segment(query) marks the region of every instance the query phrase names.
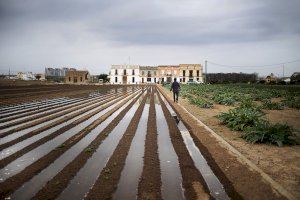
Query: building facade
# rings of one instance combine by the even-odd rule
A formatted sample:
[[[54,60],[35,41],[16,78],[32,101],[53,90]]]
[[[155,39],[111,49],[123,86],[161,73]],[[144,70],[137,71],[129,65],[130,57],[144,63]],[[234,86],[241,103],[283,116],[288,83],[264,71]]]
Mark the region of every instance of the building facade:
[[[143,83],[157,83],[158,81],[158,69],[157,67],[149,66],[140,66],[140,82]]]
[[[71,70],[67,71],[65,78],[65,83],[70,84],[87,84],[89,81],[90,75],[88,71],[82,71]]]
[[[201,64],[180,64],[179,67],[180,74],[179,75],[180,82],[185,83],[187,83],[189,81],[194,81],[203,82],[203,66],[202,68]]]
[[[112,65],[110,72],[110,84],[129,84],[152,83],[170,83],[174,81],[174,78],[176,78],[178,82],[185,83],[189,81],[196,81],[203,82],[203,72],[201,64],[182,64],[178,65],[168,65],[150,66],[128,65]]]
[[[174,77],[179,83],[179,66],[173,65],[163,65],[156,67],[158,68],[159,76],[159,83],[169,83],[174,81]]]
[[[139,72],[140,74],[140,69],[138,65],[113,65],[111,66],[110,77],[110,83],[113,84],[136,84],[140,83],[140,79]]]

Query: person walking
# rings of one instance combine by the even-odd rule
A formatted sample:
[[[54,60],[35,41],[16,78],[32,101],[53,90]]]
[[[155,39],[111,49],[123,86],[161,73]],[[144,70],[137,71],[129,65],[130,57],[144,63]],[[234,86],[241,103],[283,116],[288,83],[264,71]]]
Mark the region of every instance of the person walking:
[[[171,86],[170,91],[173,91],[173,96],[174,102],[177,102],[178,103],[179,92],[180,90],[180,85],[176,80],[176,78],[174,78],[174,81]]]

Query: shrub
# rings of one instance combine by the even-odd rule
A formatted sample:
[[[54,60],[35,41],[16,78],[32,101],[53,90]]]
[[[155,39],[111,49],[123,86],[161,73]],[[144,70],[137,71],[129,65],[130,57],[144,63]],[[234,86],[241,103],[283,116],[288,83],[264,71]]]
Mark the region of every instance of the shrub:
[[[291,108],[293,108],[300,109],[300,101],[293,97],[289,97],[285,99],[282,101],[283,104]]]
[[[218,117],[223,123],[233,130],[242,131],[249,127],[253,126],[260,121],[265,120],[261,118],[265,115],[256,107],[238,107],[234,109],[230,109],[228,113],[221,113]]]
[[[291,139],[292,135],[293,137],[292,129],[291,127],[285,124],[277,124],[273,125],[268,122],[264,121],[261,122],[256,124],[252,127],[248,127],[245,132],[242,136],[246,141],[253,143],[263,143],[278,144],[276,145],[281,146],[284,144],[295,144],[295,140]]]
[[[212,98],[216,103],[223,105],[234,105],[234,104],[236,101],[231,94],[225,93],[219,93],[215,94]]]
[[[206,100],[199,98],[189,97],[189,102],[198,106],[198,107],[205,108],[212,108],[213,106],[214,105],[210,102]]]
[[[276,110],[282,110],[283,108],[283,104],[281,103],[272,102],[271,100],[264,100],[263,103],[262,107],[263,109]]]

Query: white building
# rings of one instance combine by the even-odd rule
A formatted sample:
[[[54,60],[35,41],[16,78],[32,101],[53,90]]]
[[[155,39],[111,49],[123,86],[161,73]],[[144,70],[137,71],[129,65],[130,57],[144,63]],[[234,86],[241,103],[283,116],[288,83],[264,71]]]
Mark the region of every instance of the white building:
[[[26,73],[22,72],[18,72],[17,77],[22,80],[36,80],[35,75],[31,72],[24,72]]]
[[[110,77],[110,83],[113,84],[139,84],[140,82],[139,69],[139,65],[129,65],[123,64],[125,65],[113,65],[111,66]]]

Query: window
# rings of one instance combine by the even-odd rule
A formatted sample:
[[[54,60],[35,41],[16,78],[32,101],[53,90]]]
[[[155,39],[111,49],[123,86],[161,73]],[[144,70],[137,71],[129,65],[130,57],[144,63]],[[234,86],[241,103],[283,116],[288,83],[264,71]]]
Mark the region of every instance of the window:
[[[185,82],[185,78],[183,78],[183,82]]]
[[[164,82],[164,78],[162,78],[162,82]]]
[[[147,82],[151,82],[151,78],[147,78]]]
[[[144,83],[144,78],[142,78],[142,83]]]
[[[115,75],[118,75],[118,72],[116,68],[115,71]]]
[[[197,81],[199,81],[199,78],[197,78]]]
[[[142,75],[144,75],[144,71],[142,71]]]
[[[193,70],[189,70],[189,77],[192,77],[193,75]]]
[[[154,76],[156,76],[156,71],[154,71]]]
[[[183,70],[183,76],[185,76],[185,70]]]
[[[124,69],[123,74],[126,75],[126,69]]]
[[[182,79],[180,77],[179,82],[182,82]]]
[[[197,70],[197,77],[199,77],[199,70]]]
[[[132,75],[135,75],[135,70],[133,69],[132,71]]]
[[[156,83],[156,78],[154,78],[154,83]]]
[[[71,82],[71,77],[69,77],[69,82]]]
[[[147,76],[150,77],[151,77],[151,73],[152,72],[148,71]]]
[[[136,82],[135,81],[135,77],[132,77],[132,83]]]
[[[86,74],[85,77],[86,80],[88,80],[88,74]]]
[[[81,78],[80,76],[80,82],[84,81],[83,80],[82,76]]]
[[[115,78],[115,83],[119,82],[118,81],[118,78],[116,76]]]

